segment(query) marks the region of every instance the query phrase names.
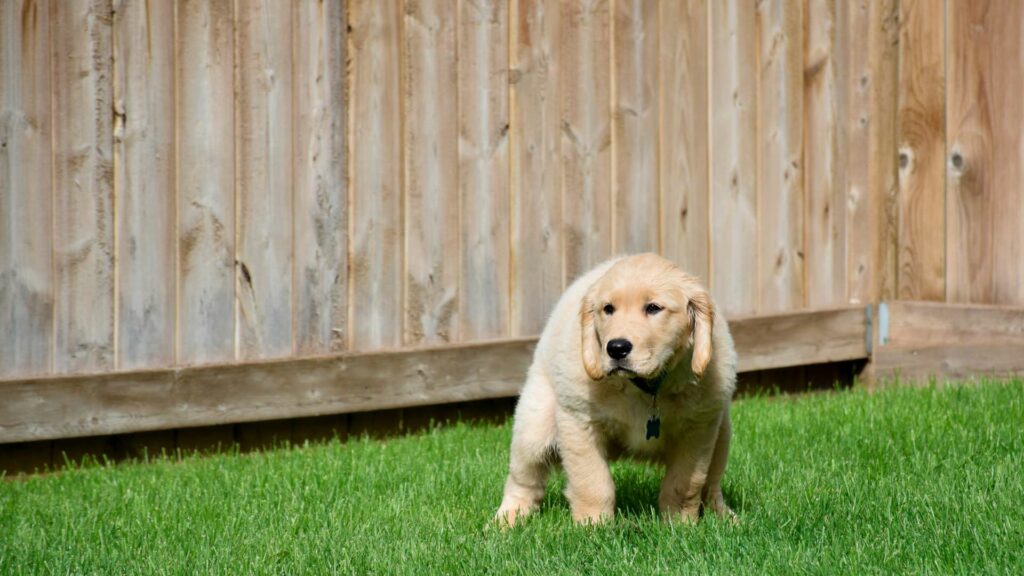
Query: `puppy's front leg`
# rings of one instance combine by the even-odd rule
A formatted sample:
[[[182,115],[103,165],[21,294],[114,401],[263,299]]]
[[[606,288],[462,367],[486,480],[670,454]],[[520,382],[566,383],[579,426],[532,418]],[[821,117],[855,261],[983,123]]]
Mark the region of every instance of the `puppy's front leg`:
[[[602,442],[593,427],[571,415],[559,410],[557,420],[559,450],[567,477],[568,485],[566,495],[569,501],[574,521],[578,523],[602,523],[613,518],[615,502],[615,488]]]
[[[667,520],[680,519],[690,522],[696,522],[699,517],[703,491],[706,484],[720,426],[720,419],[715,419],[712,423],[695,425],[689,429],[685,435],[677,441],[675,451],[666,455],[667,471],[662,483],[659,501],[659,508],[663,518]]]
[[[502,502],[495,518],[511,527],[521,518],[529,514],[539,506],[543,498],[550,467],[550,453],[556,443],[555,398],[548,381],[540,371],[531,369],[527,382],[516,408],[510,459],[510,468]]]

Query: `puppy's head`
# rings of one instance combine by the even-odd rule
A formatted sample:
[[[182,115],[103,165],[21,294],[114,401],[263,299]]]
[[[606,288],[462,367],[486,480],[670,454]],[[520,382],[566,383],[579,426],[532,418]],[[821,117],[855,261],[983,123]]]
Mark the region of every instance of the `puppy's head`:
[[[622,259],[593,285],[583,300],[580,313],[582,333],[582,360],[587,373],[595,381],[612,374],[651,379],[670,369],[679,359],[692,352],[691,368],[695,375],[702,375],[711,357],[711,337],[714,311],[709,295],[694,278],[686,274],[669,261],[654,254],[642,254]]]

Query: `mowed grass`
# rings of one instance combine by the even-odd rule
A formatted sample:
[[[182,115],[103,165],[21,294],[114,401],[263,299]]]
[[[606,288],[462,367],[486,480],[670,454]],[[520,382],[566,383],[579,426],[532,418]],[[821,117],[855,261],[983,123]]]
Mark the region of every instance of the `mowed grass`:
[[[738,526],[709,518],[695,526],[662,524],[654,511],[661,471],[646,465],[620,462],[612,469],[618,488],[617,518],[610,526],[574,527],[563,495],[564,477],[556,476],[541,511],[527,523],[505,533],[488,525],[501,496],[511,427],[454,426],[391,441],[349,441],[245,455],[230,454],[104,467],[93,466],[29,480],[0,483],[0,573],[309,573],[573,573],[721,573],[1023,573],[1024,565],[1024,381],[1002,383],[922,389],[898,388],[872,394],[857,390],[795,397],[742,399],[734,404],[734,444],[724,484],[726,498],[742,519]]]

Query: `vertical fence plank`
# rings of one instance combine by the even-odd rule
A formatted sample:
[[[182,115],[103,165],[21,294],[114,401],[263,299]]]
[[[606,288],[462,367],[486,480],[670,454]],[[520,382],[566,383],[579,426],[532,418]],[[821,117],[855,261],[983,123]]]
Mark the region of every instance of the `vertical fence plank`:
[[[810,308],[841,304],[844,300],[846,287],[845,216],[846,205],[840,179],[841,161],[840,156],[841,121],[838,50],[836,0],[805,0],[804,32],[804,104],[805,120],[804,165],[806,246],[805,250],[806,272],[806,303]]]
[[[170,2],[144,2],[140,0],[125,0],[120,3],[114,17],[114,155],[117,223],[118,309],[118,369],[128,369],[171,365],[174,361],[176,282],[175,224],[176,220],[174,92],[174,5]]]
[[[846,196],[847,296],[851,302],[866,302],[895,298],[897,213],[897,185],[896,142],[898,43],[898,4],[896,0],[886,0],[878,2],[839,3],[845,12],[846,43],[843,48],[848,58],[843,89],[847,103],[843,113],[845,127],[842,138],[846,152],[842,161]]]
[[[235,186],[234,154],[233,11],[231,0],[179,0],[176,6],[177,129],[178,137],[178,272],[179,276],[178,359],[181,364],[196,364],[232,360],[235,353],[235,289],[234,276],[235,236],[234,194]]]
[[[834,280],[831,302],[837,305],[849,302],[848,290],[849,284],[847,277],[850,263],[850,245],[847,231],[848,213],[851,208],[851,202],[846,185],[849,178],[847,174],[850,136],[851,100],[855,99],[854,85],[851,81],[851,56],[849,51],[852,41],[850,37],[849,13],[854,10],[866,10],[866,3],[846,3],[835,0],[826,0],[825,9],[831,19],[830,64],[833,68],[831,75],[831,126],[834,131],[835,149],[831,188],[831,211],[836,234],[835,247],[832,253],[832,268]],[[810,37],[805,29],[805,41]],[[805,135],[805,154],[808,149]],[[805,15],[812,10],[805,7]],[[805,22],[809,21],[810,15],[805,18]]]
[[[706,280],[709,272],[708,103],[708,0],[681,0],[661,2],[661,12],[658,19],[660,28],[660,136],[661,252],[686,270]]]
[[[757,275],[758,265],[757,163],[756,73],[755,4],[738,0],[711,1],[710,27],[711,75],[710,117],[711,181],[711,261],[710,284],[719,306],[728,314],[751,314],[757,309],[758,289]]]
[[[871,117],[869,125],[869,198],[871,218],[877,223],[876,246],[874,265],[877,277],[873,282],[878,299],[895,299],[897,282],[898,190],[897,160],[898,140],[898,109],[899,9],[899,0],[883,0],[869,3],[868,58],[872,76],[870,81]]]
[[[459,48],[458,69],[460,194],[462,233],[462,268],[460,286],[460,313],[462,336],[465,341],[508,334],[509,316],[509,233],[508,222],[509,200],[508,176],[509,172],[508,66],[508,0],[459,0],[457,28]]]
[[[345,0],[327,0],[323,2],[300,2],[294,3],[294,138],[294,261],[295,273],[294,312],[296,352],[301,355],[321,354],[343,349],[347,327],[348,267],[348,175],[346,75],[347,65],[347,38]]]
[[[0,326],[0,369],[4,376],[41,375],[50,371],[53,340],[52,211],[50,95],[50,12],[48,0],[4,1],[0,6],[0,159]]]
[[[870,66],[869,55],[870,3],[850,2],[837,2],[837,33],[839,49],[845,58],[845,65],[839,76],[839,91],[845,100],[845,105],[839,110],[839,120],[842,124],[840,135],[845,152],[841,160],[842,181],[838,183],[845,199],[846,285],[846,299],[851,302],[870,302],[877,299],[877,292],[873,286],[876,275],[874,257],[879,231],[877,220],[872,218],[873,200],[869,185],[870,133],[874,119],[871,106],[872,83],[877,81]]]
[[[658,0],[619,0],[614,3],[613,65],[613,197],[615,201],[614,251],[628,253],[659,250],[658,124],[659,120],[658,33]]]
[[[979,100],[985,98],[985,93],[979,94],[971,88],[978,86],[983,66],[990,64],[986,45],[976,48],[974,44],[982,36],[973,34],[972,27],[985,24],[984,12],[975,15],[973,6],[988,8],[986,4],[950,1],[948,8],[948,20],[946,54],[948,64],[946,121],[949,128],[947,135],[947,167],[948,188],[946,199],[947,300],[954,302],[988,302],[991,294],[992,274],[992,233],[989,224],[992,216],[990,196],[984,194],[986,163],[990,160],[985,153],[991,146],[991,114],[988,108],[979,106]]]
[[[760,289],[759,312],[791,311],[804,305],[804,223],[803,150],[803,67],[802,49],[803,12],[801,3],[782,0],[766,0],[757,5],[757,34],[759,45],[758,141],[759,145],[758,161],[760,272]]]
[[[898,294],[901,298],[923,300],[943,300],[945,296],[944,234],[945,142],[944,12],[932,2],[921,0],[902,0],[900,4],[899,113],[899,260]]]
[[[562,41],[560,75],[561,79],[562,141],[564,192],[565,285],[611,255],[611,208],[610,53],[610,8],[608,0],[563,2],[560,35]]]
[[[511,124],[512,128],[511,169],[512,222],[511,237],[512,290],[511,295],[512,316],[511,333],[515,335],[539,334],[563,287],[562,202],[560,79],[560,0],[512,0],[511,39]]]
[[[397,0],[353,0],[349,5],[349,45],[351,64],[350,104],[351,198],[351,263],[349,314],[350,321],[349,344],[352,348],[367,349],[398,346],[402,337],[402,245],[401,210],[402,206],[400,76],[400,13]]]
[[[457,81],[455,0],[407,1],[404,16],[403,104],[405,108],[404,138],[405,142],[406,215],[405,329],[404,342],[408,344],[448,342],[458,340],[459,222],[458,183],[458,119],[457,101],[451,92]]]
[[[235,37],[236,59],[236,211],[238,238],[236,250],[236,330],[239,359],[282,357],[292,354],[292,204],[293,200],[292,145],[292,8],[288,2],[264,2],[260,0],[236,0]]]
[[[947,106],[948,194],[947,271],[949,300],[1019,305],[1024,304],[1024,201],[1021,191],[1024,186],[1024,138],[1020,130],[1024,122],[1024,71],[1021,67],[1024,44],[1020,32],[1024,25],[1024,6],[1012,0],[994,0],[983,2],[952,0],[949,5],[949,23],[947,43],[949,100]]]
[[[995,250],[994,260],[1000,264],[994,270],[992,302],[1003,304],[1024,305],[1024,129],[1024,38],[1024,4],[1010,0],[993,0],[986,29],[990,31],[991,68],[983,68],[992,87],[990,109],[999,121],[993,122],[992,146],[988,151],[992,158],[988,163],[992,166],[989,189],[994,193],[994,220],[992,224]]]
[[[112,16],[110,0],[91,0],[76,2],[52,2],[51,7],[52,82],[53,100],[55,299],[56,329],[55,370],[60,373],[105,370],[114,367],[114,245],[113,194]]]

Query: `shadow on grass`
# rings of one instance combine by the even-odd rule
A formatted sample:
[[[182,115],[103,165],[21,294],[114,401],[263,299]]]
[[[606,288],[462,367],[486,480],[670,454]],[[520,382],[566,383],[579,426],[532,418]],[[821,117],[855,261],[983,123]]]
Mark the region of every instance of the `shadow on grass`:
[[[659,466],[630,462],[613,464],[613,476],[616,486],[616,515],[623,519],[634,521],[644,521],[659,517],[658,502],[661,481],[664,475],[664,469]],[[553,473],[539,511],[542,514],[570,514],[569,504],[564,494],[566,485],[565,472],[560,471]],[[738,515],[742,515],[746,507],[737,492],[726,485],[723,488],[723,495],[728,506]]]
[[[616,481],[616,513],[624,517],[635,519],[657,517],[658,513],[658,500],[662,473],[659,469],[656,473],[642,473],[620,474]]]

